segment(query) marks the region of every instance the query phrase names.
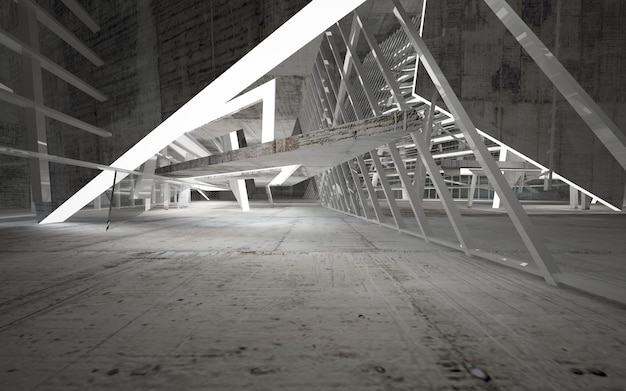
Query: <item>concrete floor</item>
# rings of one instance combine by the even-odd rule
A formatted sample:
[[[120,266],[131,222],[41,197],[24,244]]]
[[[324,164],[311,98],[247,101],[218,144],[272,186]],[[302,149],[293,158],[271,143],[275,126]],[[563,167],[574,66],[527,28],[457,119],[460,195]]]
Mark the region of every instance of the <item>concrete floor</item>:
[[[455,389],[520,390],[623,390],[626,386],[626,307],[567,288],[552,288],[536,277],[423,241],[308,203],[256,205],[246,214],[229,202],[197,202],[187,209],[154,210],[123,223],[117,222],[105,233],[105,213],[88,212],[68,223],[40,227],[27,219],[0,219],[0,390],[168,389],[258,389],[451,390]],[[481,380],[486,372],[492,380]]]

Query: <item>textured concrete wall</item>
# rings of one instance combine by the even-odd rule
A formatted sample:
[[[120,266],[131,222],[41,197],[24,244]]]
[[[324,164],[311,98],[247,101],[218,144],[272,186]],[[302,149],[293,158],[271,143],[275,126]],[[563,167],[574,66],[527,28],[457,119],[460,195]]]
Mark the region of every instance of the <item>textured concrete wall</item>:
[[[482,0],[457,1],[453,0],[429,1],[426,17],[425,39],[453,87],[478,127],[547,166],[551,124],[552,90],[550,82]],[[622,71],[626,61],[626,25],[622,22],[626,17],[626,2],[619,0],[563,0],[561,9],[560,44],[558,57],[566,68],[621,129],[626,129],[626,78]],[[624,171],[559,93],[557,97],[555,170],[617,205],[621,205],[625,179]],[[554,52],[558,0],[506,0],[549,48]],[[421,86],[426,96],[431,96],[432,87],[425,80]]]
[[[23,159],[17,160],[7,156],[0,156],[0,208],[15,207],[27,209],[30,205],[29,169],[28,162]],[[25,138],[25,130],[20,123],[18,112],[15,108],[0,101],[0,145],[17,148],[24,148],[26,143]],[[11,76],[17,69],[18,65],[16,59],[11,56],[12,52],[0,45],[0,83],[11,86]],[[14,28],[17,17],[16,7],[10,8],[0,4],[0,26],[6,29]]]

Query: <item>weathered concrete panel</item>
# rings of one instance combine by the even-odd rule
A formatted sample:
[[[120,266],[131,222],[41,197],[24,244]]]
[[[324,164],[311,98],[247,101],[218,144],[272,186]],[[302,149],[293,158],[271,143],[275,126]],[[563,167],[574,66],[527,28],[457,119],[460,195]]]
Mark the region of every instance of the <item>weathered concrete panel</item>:
[[[552,86],[547,78],[495,16],[481,0],[462,2],[444,0],[428,3],[425,33],[426,42],[470,115],[478,127],[545,165],[549,162],[549,130],[551,126]],[[621,71],[626,60],[626,47],[623,43],[626,36],[626,24],[619,22],[626,17],[626,2],[614,0],[568,0],[562,2],[558,57],[570,72],[622,130],[626,129],[626,117],[622,114],[626,100],[626,77]],[[626,174],[562,97],[557,93],[555,170],[561,174],[615,204],[621,206]],[[558,0],[516,0],[508,2],[548,47],[554,51]],[[431,96],[433,91],[428,81],[421,81],[422,96]]]

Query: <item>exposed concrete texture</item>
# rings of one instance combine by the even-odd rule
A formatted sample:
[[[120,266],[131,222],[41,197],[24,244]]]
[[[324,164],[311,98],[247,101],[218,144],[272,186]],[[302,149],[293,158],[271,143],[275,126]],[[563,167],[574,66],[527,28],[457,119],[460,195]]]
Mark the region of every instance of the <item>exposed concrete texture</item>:
[[[74,222],[42,227],[30,222],[0,224],[0,295],[0,386],[4,389],[64,390],[69,389],[295,389],[314,390],[334,388],[360,390],[399,389],[580,390],[621,388],[625,382],[626,310],[622,307],[566,289],[552,288],[539,279],[494,265],[310,204],[275,205],[242,213],[235,203],[193,203],[188,210],[153,210],[104,232],[104,215],[90,214],[75,217]],[[491,377],[489,384],[469,374],[477,368]]]
[[[445,0],[428,2],[424,38],[476,126],[546,166],[549,160],[552,95],[552,86],[548,79],[486,5],[480,0],[462,2]],[[626,18],[626,3],[614,0],[583,1],[527,0],[507,0],[513,8],[548,47],[555,53],[555,38],[558,31],[559,39],[558,58],[573,76],[621,129],[626,132],[626,81],[621,71],[626,54],[623,38],[626,34],[626,26],[618,21]],[[621,208],[626,173],[562,97],[557,92],[555,171]],[[422,82],[417,90],[424,96],[432,96],[430,81]],[[561,4],[561,26],[555,26],[559,4]]]

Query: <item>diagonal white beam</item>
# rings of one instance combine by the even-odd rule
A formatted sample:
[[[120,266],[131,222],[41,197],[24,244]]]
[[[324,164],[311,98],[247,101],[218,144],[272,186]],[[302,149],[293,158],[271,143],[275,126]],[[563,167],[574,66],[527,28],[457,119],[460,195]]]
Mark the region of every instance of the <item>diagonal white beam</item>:
[[[374,188],[371,181],[370,181],[368,168],[364,160],[363,156],[358,156],[357,160],[364,182],[367,191],[375,213],[377,221],[380,225],[385,222],[385,217],[383,213]]]
[[[342,163],[337,166],[337,170],[340,181],[341,181],[341,185],[344,190],[344,194],[350,203],[354,211],[354,215],[360,216],[359,211],[358,204],[356,201],[355,195],[350,191],[350,188],[347,174],[345,171],[345,167],[343,163]]]
[[[421,134],[414,132],[410,134],[414,142],[423,166],[428,173],[430,179],[438,193],[445,211],[462,248],[466,255],[471,256],[470,251],[473,247],[469,231],[463,222],[462,217],[441,174],[433,156],[430,150],[430,144],[435,108],[431,103],[426,124],[423,129]],[[436,93],[433,98],[435,101]]]
[[[360,107],[356,99],[356,95],[351,82],[346,76],[342,59],[334,41],[334,38],[328,30],[326,33],[326,41],[328,44],[336,64],[339,75],[341,80],[339,90],[337,94],[338,100],[338,104],[342,104],[343,98],[342,88],[346,90],[349,99],[357,120],[363,119],[363,115]],[[336,107],[335,112],[339,109]]]
[[[75,118],[30,99],[28,99],[19,95],[4,89],[0,89],[0,100],[2,100],[23,108],[32,108],[49,118],[54,119],[88,132],[103,137],[112,137],[111,133],[103,129],[97,127]],[[135,167],[129,168],[134,169]]]
[[[32,0],[16,0],[24,3],[34,11],[39,22],[77,51],[96,66],[102,66],[105,62],[80,40],[62,25],[51,15]]]
[[[522,20],[509,5],[505,0],[485,0],[486,3],[522,46],[533,59],[544,73],[580,116],[623,168],[626,170],[626,136],[587,93],[543,43]]]
[[[356,192],[361,204],[362,209],[364,213],[365,218],[369,220],[374,217],[371,211],[367,202],[367,199],[363,190],[359,177],[358,173],[354,166],[354,159],[352,159],[347,161],[347,165],[352,177]]]
[[[410,204],[415,216],[425,241],[428,242],[433,235],[424,211],[422,205],[422,199],[419,197],[417,189],[412,184],[409,175],[395,143],[392,142],[388,144],[388,148],[399,176],[407,192]],[[419,191],[424,191],[421,187]]]
[[[371,32],[366,24],[364,19],[357,9],[354,14],[358,17],[356,19],[371,50],[373,57],[377,64],[386,82],[390,89],[390,91],[400,110],[404,111],[408,109],[406,102],[395,77],[392,73],[388,64],[374,36]]]
[[[334,104],[335,109],[339,108],[339,115],[337,113],[337,109],[333,111],[333,125],[338,125],[338,116],[340,115],[344,123],[350,122],[346,112],[345,112],[343,104],[339,102],[338,97],[338,91],[335,85],[335,83],[328,68],[329,60],[325,56],[325,52],[321,46],[319,53],[316,63],[318,71],[322,77],[322,81],[326,80],[331,89],[332,95],[326,94],[334,99],[330,101],[332,109]],[[321,68],[325,69],[324,70],[324,74],[322,74]]]
[[[242,210],[245,211],[250,211],[247,189],[245,179],[230,179],[228,182],[229,186],[233,193]],[[237,134],[237,130],[229,134],[229,142],[227,142],[227,146],[229,144],[228,150],[239,150],[239,142]]]
[[[373,93],[372,89],[363,69],[355,49],[357,39],[359,36],[359,27],[356,16],[354,16],[352,26],[349,37],[345,37],[347,36],[338,22],[337,27],[338,30],[346,48],[346,55],[344,63],[344,73],[346,77],[344,80],[348,81],[350,73],[351,67],[354,66],[357,77],[365,93],[373,115],[376,116],[380,116],[381,112]]]
[[[336,165],[330,169],[331,173],[331,178],[333,183],[334,193],[340,204],[342,210],[347,213],[350,213],[350,209],[347,201],[345,197],[346,192],[343,186],[342,187],[340,182]]]
[[[82,6],[75,0],[61,0],[76,16],[78,18],[93,32],[95,33],[100,30],[100,26]]]
[[[381,185],[389,206],[395,223],[398,230],[400,231],[406,227],[392,190],[390,185],[388,179],[378,155],[378,151],[375,149],[370,151],[370,155],[380,179]]]
[[[0,28],[0,44],[8,48],[18,54],[25,53],[29,54],[40,62],[41,67],[89,95],[102,102],[108,99],[105,95],[90,85],[63,68],[51,60],[39,53],[39,51]]]
[[[177,144],[185,150],[198,158],[209,156],[210,152],[203,146],[198,142],[189,134],[185,134],[174,141],[173,143]]]
[[[272,180],[267,186],[280,186],[299,169],[301,165],[297,164],[293,165],[278,167],[280,169],[280,173],[274,178]]]

